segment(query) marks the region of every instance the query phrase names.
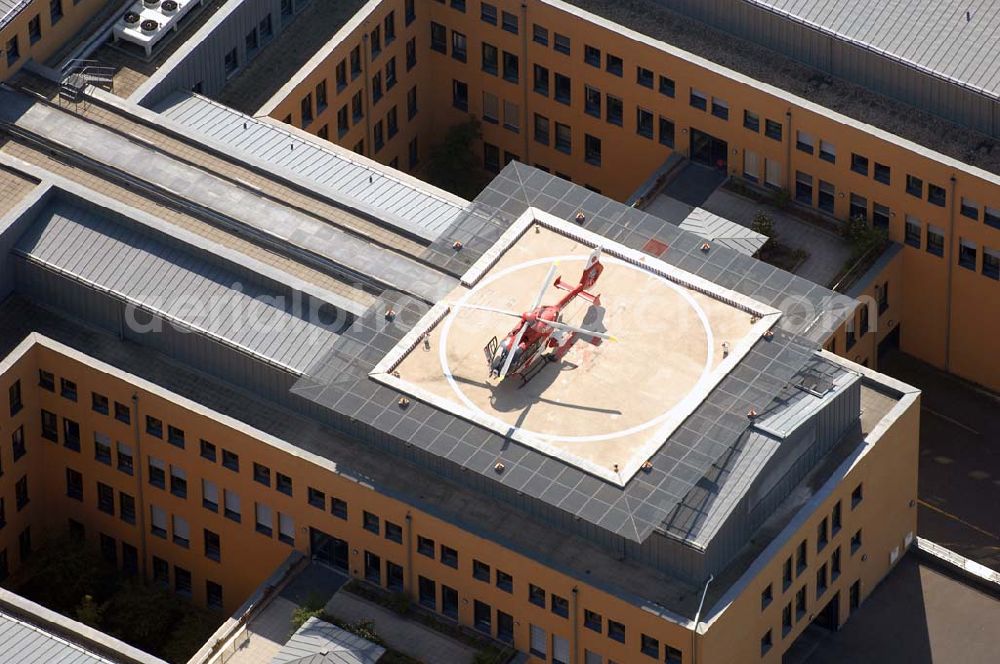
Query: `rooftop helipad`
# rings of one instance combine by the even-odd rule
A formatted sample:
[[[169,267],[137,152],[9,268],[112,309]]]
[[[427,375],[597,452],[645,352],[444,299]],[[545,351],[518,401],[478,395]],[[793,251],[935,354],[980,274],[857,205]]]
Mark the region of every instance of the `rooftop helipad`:
[[[774,323],[780,311],[532,208],[528,210],[464,276],[459,286],[433,308],[372,371],[372,377],[408,395],[497,432],[617,485],[624,485]],[[502,341],[518,321],[501,314],[460,306],[479,305],[519,312],[530,309],[553,264],[562,281],[576,284],[591,252],[599,245],[604,271],[591,291],[600,295],[599,306],[578,297],[563,309],[561,321],[591,330],[613,333],[619,341],[595,346],[578,339],[561,360],[544,364],[528,381],[514,374],[501,381],[490,379],[486,348],[494,337]],[[548,284],[541,304],[552,305],[566,294]]]

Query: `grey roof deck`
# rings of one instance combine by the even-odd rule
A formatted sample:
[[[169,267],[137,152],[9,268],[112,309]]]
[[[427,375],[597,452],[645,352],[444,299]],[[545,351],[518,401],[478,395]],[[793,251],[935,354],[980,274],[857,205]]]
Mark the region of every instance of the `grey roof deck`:
[[[305,319],[306,312],[296,311],[293,298],[247,279],[227,266],[177,242],[167,242],[128,226],[98,210],[58,199],[47,204],[33,224],[18,241],[13,251],[28,261],[114,295],[145,311],[154,312],[189,330],[195,330],[297,373],[302,373],[336,341],[343,320],[327,325]]]
[[[869,0],[740,0],[757,5],[845,41],[857,44],[907,64],[972,88],[996,98],[1000,98],[1000,67],[996,66],[997,53],[1000,48],[1000,11],[995,0],[909,0],[905,2],[873,2]]]
[[[270,664],[375,664],[387,649],[315,617],[311,617],[295,632],[272,660]]]
[[[38,628],[13,616],[0,612],[0,664],[115,664],[114,661],[93,653],[79,646]]]
[[[364,238],[312,217],[154,148],[8,89],[0,87],[0,119],[59,147],[142,182],[163,188],[172,195],[191,203],[245,232],[281,246],[314,262],[320,262],[348,282],[366,284],[376,289],[394,289],[428,301],[438,301],[458,283],[454,278],[400,253],[379,246]]]
[[[380,326],[374,316],[359,317],[323,358],[294,388],[295,393],[350,419],[366,423],[428,453],[442,457],[486,479],[542,501],[587,522],[632,541],[642,542],[661,525],[718,458],[727,453],[749,426],[746,414],[751,408],[763,413],[791,378],[814,358],[814,350],[854,307],[854,301],[720,245],[706,254],[699,249],[704,240],[667,222],[533,168],[512,161],[475,201],[472,210],[428,249],[428,258],[454,269],[457,263],[475,260],[530,204],[567,220],[583,209],[586,215],[585,227],[637,250],[649,247],[651,238],[669,247],[660,259],[768,304],[787,309],[787,297],[798,297],[822,313],[840,304],[844,309],[807,326],[788,315],[779,320],[773,339],[759,341],[652,457],[653,470],[639,474],[623,487],[611,486],[577,468],[429,405],[416,402],[404,411],[396,406],[398,393],[374,382],[368,376],[375,363],[390,351],[427,308],[417,306],[395,307],[401,313],[392,326]],[[456,238],[465,245],[458,255],[449,248]],[[502,475],[493,471],[497,460],[507,467]]]
[[[247,156],[261,160],[274,168],[286,171],[307,181],[319,192],[347,205],[369,213],[407,233],[413,234],[427,241],[432,241],[455,222],[466,207],[410,182],[409,178],[386,167],[374,168],[333,145],[326,147],[321,139],[307,141],[273,123],[257,119],[190,92],[181,91],[172,94],[153,109],[189,129],[205,135]]]

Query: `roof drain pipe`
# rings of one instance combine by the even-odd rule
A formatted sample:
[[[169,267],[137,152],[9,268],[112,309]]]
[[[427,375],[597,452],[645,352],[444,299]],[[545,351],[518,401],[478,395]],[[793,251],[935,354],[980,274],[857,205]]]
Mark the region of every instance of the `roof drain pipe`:
[[[951,342],[952,315],[953,279],[953,269],[954,255],[961,255],[961,249],[955,251],[956,199],[956,190],[957,178],[953,173],[950,178],[949,232],[948,245],[945,254],[947,262],[946,303],[945,320],[944,371],[951,371],[950,360],[951,354],[950,350]]]
[[[700,602],[696,613],[692,635],[692,647],[691,660],[692,664],[696,664],[697,660],[697,642],[698,628],[703,607],[709,585],[714,579],[714,575],[711,574],[705,584]]]
[[[529,79],[528,64],[529,60],[528,55],[529,42],[528,37],[528,6],[526,2],[521,2],[522,26],[522,52],[520,62],[525,64],[524,72],[519,72],[519,77],[522,82],[522,100],[523,116],[518,120],[523,129],[524,164],[532,164],[530,154],[529,122],[533,122],[531,113],[529,111],[529,98],[528,83]]]
[[[572,637],[570,661],[584,661],[580,657],[579,649],[580,645],[579,640],[579,591],[578,587],[574,586],[571,591],[572,595]]]

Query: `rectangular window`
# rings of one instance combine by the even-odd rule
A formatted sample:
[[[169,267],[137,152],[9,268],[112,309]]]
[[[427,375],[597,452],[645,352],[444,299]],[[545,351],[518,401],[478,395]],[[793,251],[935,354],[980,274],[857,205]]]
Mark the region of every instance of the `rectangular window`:
[[[60,381],[60,390],[61,396],[71,401],[77,402],[78,395],[77,386],[75,382],[62,377]]]
[[[95,454],[95,460],[108,465],[111,465],[111,452],[110,437],[105,434],[94,432]]]
[[[923,180],[910,174],[907,174],[906,179],[906,192],[911,195],[919,198],[923,198]]]
[[[800,620],[805,616],[807,609],[807,586],[804,586],[796,592],[795,599],[795,607],[796,621]]]
[[[165,560],[156,556],[153,556],[153,580],[155,584],[165,587],[169,586],[169,580],[170,576],[169,571],[169,563]]]
[[[109,402],[108,397],[97,393],[92,393],[92,410],[103,415],[109,415]]]
[[[600,68],[602,63],[601,51],[599,48],[585,44],[584,49],[584,59],[585,63],[596,68]]]
[[[80,440],[80,425],[76,422],[67,418],[63,418],[63,443],[66,448],[74,451],[79,452],[81,444]]]
[[[831,183],[821,180],[819,181],[818,208],[830,214],[834,214],[835,204],[835,186]]]
[[[977,264],[977,245],[973,242],[960,237],[959,250],[959,257],[958,261],[960,266],[975,271]]]
[[[891,169],[889,166],[875,162],[874,165],[874,171],[873,176],[876,181],[887,185],[891,184]]]
[[[549,95],[549,71],[548,69],[537,64],[533,65],[533,79],[534,83],[533,88],[536,93],[547,96]]]
[[[646,68],[637,65],[637,76],[636,81],[638,85],[651,89],[653,88],[654,76],[653,72]]]
[[[811,134],[798,130],[796,133],[796,148],[801,151],[811,155],[814,153],[814,146],[815,140]]]
[[[227,79],[231,78],[233,74],[237,71],[239,64],[237,49],[233,48],[224,55],[224,70],[226,78]]]
[[[238,472],[239,470],[239,456],[229,450],[223,449],[222,452],[222,465],[228,469]]]
[[[571,52],[571,41],[569,37],[558,33],[554,33],[553,38],[553,49],[557,52],[562,53],[569,56]]]
[[[689,102],[691,106],[703,111],[707,110],[708,104],[708,98],[707,94],[694,88],[691,88]]]
[[[342,60],[335,66],[335,72],[337,91],[339,92],[347,86],[347,77],[346,60]]]
[[[752,150],[744,149],[743,158],[743,177],[748,180],[755,183],[759,181],[760,166],[758,154]]]
[[[546,631],[540,627],[534,625],[530,625],[530,637],[529,652],[533,655],[547,661],[548,643],[548,636]]]
[[[625,644],[626,629],[624,624],[613,620],[608,619],[608,629],[607,636],[612,639]]]
[[[344,520],[348,520],[348,505],[346,501],[340,498],[332,497],[331,500],[331,513],[335,516]]]
[[[513,616],[498,609],[497,614],[497,639],[506,643],[512,644],[514,640],[514,620]]]
[[[851,496],[851,506],[852,510],[860,504],[863,500],[863,484],[858,484],[853,490]]]
[[[291,515],[284,513],[278,513],[278,519],[279,531],[278,538],[281,542],[291,546],[295,545],[295,529],[294,520]]]
[[[416,17],[415,6],[416,0],[405,0],[404,5],[404,9],[405,25],[408,26],[414,21]]]
[[[238,494],[226,488],[223,492],[224,500],[224,516],[229,519],[238,523],[241,523],[241,502]]]
[[[555,124],[555,148],[563,153],[570,154],[572,150],[572,139],[571,128],[567,125],[557,122]]]
[[[478,580],[489,583],[491,579],[491,569],[489,565],[474,558],[473,563],[473,577]]]
[[[59,22],[63,16],[62,0],[50,0],[49,4],[50,12],[50,25],[54,27]]]
[[[175,565],[174,567],[175,589],[177,594],[187,597],[191,597],[192,587],[192,576],[190,571]]]
[[[788,603],[782,610],[782,635],[785,636],[791,631],[793,625],[792,616],[792,604]]]
[[[55,414],[43,409],[41,412],[41,433],[43,438],[58,443],[58,422],[57,417]]]
[[[585,112],[590,115],[600,118],[601,116],[601,105],[602,95],[600,91],[586,84],[584,89],[585,95]]]
[[[138,552],[137,548],[123,541],[122,544],[122,572],[128,576],[135,576],[139,573],[138,556]]]
[[[729,106],[727,101],[714,97],[712,99],[712,115],[724,120],[728,120],[729,116]]]
[[[97,488],[98,508],[100,511],[114,516],[115,512],[114,489],[110,486],[98,481]]]
[[[783,562],[782,573],[783,591],[788,589],[793,580],[792,567],[792,557],[790,556]]]
[[[862,530],[858,529],[855,534],[851,537],[850,544],[850,548],[852,556],[860,549],[862,545]]]
[[[646,634],[641,634],[640,651],[644,654],[657,659],[659,658],[659,640]]]
[[[768,584],[762,592],[761,595],[761,610],[763,610],[770,605],[773,600],[773,592],[772,585]]]
[[[163,423],[161,419],[146,415],[146,425],[145,429],[147,434],[158,438],[163,438]]]
[[[496,587],[508,593],[513,593],[513,579],[512,575],[500,570],[496,570]]]
[[[905,236],[904,240],[906,244],[919,249],[922,244],[922,225],[920,221],[914,217],[907,215],[905,222]]]
[[[50,372],[43,370],[39,370],[39,387],[48,391],[53,392],[55,391],[55,376]]]
[[[407,41],[405,53],[406,71],[410,71],[417,63],[416,36]]]
[[[468,111],[468,85],[464,82],[456,80],[453,80],[452,93],[452,105],[459,110]]]
[[[859,220],[867,221],[868,217],[868,202],[866,198],[852,193],[850,199],[849,215],[852,220]]]
[[[376,534],[380,534],[380,520],[378,516],[368,511],[363,511],[363,525],[364,529]]]
[[[516,84],[519,79],[519,59],[517,55],[504,51],[503,54],[503,76],[504,80]]]
[[[928,225],[927,236],[927,244],[926,251],[937,256],[943,256],[945,239],[943,228],[933,225]]]
[[[653,116],[652,112],[642,108],[637,108],[637,112],[636,116],[637,120],[636,130],[638,135],[648,138],[653,138]]]
[[[29,40],[30,44],[34,44],[41,40],[42,36],[42,32],[40,15],[37,14],[29,20],[28,27]]]
[[[620,98],[609,95],[607,95],[606,102],[606,118],[608,123],[619,126],[623,126],[623,102]]]
[[[590,135],[591,134],[585,134],[585,159],[589,164],[597,166],[601,165],[602,151],[601,139]]]
[[[499,58],[499,52],[496,46],[485,42],[482,42],[482,70],[487,73],[494,75],[498,74]]]
[[[758,115],[748,110],[744,110],[744,120],[743,124],[745,128],[758,133],[760,129],[760,121]]]
[[[126,424],[130,424],[130,411],[129,407],[116,401],[115,403],[115,418],[119,421]]]
[[[768,652],[769,652],[773,645],[772,633],[770,629],[761,637],[760,647],[760,651],[762,658]]]
[[[536,113],[534,116],[534,139],[535,141],[545,145],[549,145],[550,139],[549,119]]]
[[[457,60],[463,63],[467,61],[467,40],[465,34],[452,30],[452,57]]]
[[[776,121],[769,119],[765,119],[765,136],[777,141],[782,141],[782,124]]]
[[[259,46],[259,41],[257,28],[255,25],[245,36],[245,48],[248,54],[251,54],[257,50]]]
[[[795,199],[797,202],[806,205],[812,205],[813,189],[813,179],[811,175],[798,171],[796,173]]]
[[[423,606],[435,610],[437,609],[436,584],[434,581],[422,576],[418,576],[418,602]]]
[[[222,610],[224,605],[223,602],[223,589],[221,585],[208,579],[206,582],[206,602],[209,609]]]
[[[1000,209],[987,206],[984,209],[984,218],[983,220],[985,224],[994,228],[1000,228]]]
[[[659,143],[668,147],[673,148],[675,144],[675,126],[672,121],[660,115],[659,120]]]
[[[166,465],[163,460],[150,456],[148,459],[148,482],[152,485],[162,489],[166,488]]]
[[[554,594],[551,594],[551,602],[550,609],[552,613],[565,618],[569,616],[569,604],[568,599],[562,597]]]
[[[891,212],[890,208],[884,205],[877,203],[873,203],[873,226],[878,229],[888,231],[890,222]]]
[[[66,474],[67,496],[73,499],[83,501],[83,478],[80,472],[70,468],[66,468]]]
[[[517,15],[503,10],[502,15],[502,29],[513,34],[518,34],[518,19]]]
[[[151,531],[153,535],[162,538],[166,538],[167,534],[167,514],[163,509],[151,504],[150,508],[151,520]]]
[[[492,606],[478,600],[474,600],[474,607],[473,624],[475,629],[486,634],[492,634]]]
[[[836,163],[836,149],[833,144],[824,140],[820,140],[820,148],[819,157],[824,160],[832,163]]]
[[[117,466],[118,470],[132,476],[133,473],[133,459],[132,448],[128,445],[121,442],[117,442]]]
[[[828,527],[828,521],[825,516],[819,523],[817,527],[817,553],[820,553],[827,544],[829,540]]]
[[[442,544],[440,548],[440,561],[447,566],[458,569],[458,553],[455,549]]]
[[[934,184],[930,183],[928,185],[928,192],[927,199],[931,204],[942,207],[946,206],[946,192],[944,188]]]
[[[544,589],[533,584],[529,584],[529,600],[531,603],[544,608],[546,607],[546,593]]]
[[[995,280],[1000,279],[1000,251],[984,247],[983,254],[983,259],[982,274],[987,277]]]
[[[664,75],[659,75],[659,93],[671,98],[675,97],[676,84],[674,80]]]
[[[432,558],[435,558],[435,540],[422,536],[418,536],[417,550],[419,554]]]
[[[184,548],[189,548],[190,544],[190,532],[188,522],[180,516],[172,515],[173,535],[173,542],[178,545]]]
[[[253,477],[255,481],[269,487],[271,486],[271,472],[269,468],[254,461],[253,466]]]
[[[270,507],[259,502],[255,502],[255,530],[259,533],[271,537],[273,533],[273,515]]]
[[[385,523],[385,530],[384,535],[385,539],[398,543],[402,543],[403,534],[403,530],[401,526],[387,520]]]
[[[430,25],[431,33],[431,49],[438,52],[445,54],[447,53],[447,47],[446,40],[447,30],[444,25],[432,21]]]
[[[777,190],[782,189],[782,166],[780,161],[769,159],[765,159],[765,177],[764,184],[768,187]]]
[[[589,629],[598,633],[603,633],[603,618],[600,614],[585,608],[584,613],[584,626]]]
[[[865,156],[853,153],[851,155],[851,170],[857,173],[867,176],[869,171],[869,159]]]
[[[796,575],[799,575],[806,568],[808,563],[807,556],[807,540],[802,540],[798,546],[796,558]]]
[[[496,26],[498,21],[497,7],[491,3],[481,2],[481,20],[489,24]]]
[[[171,479],[171,493],[180,498],[186,498],[187,492],[187,484],[186,473],[182,468],[172,465],[170,466]]]
[[[185,445],[185,435],[184,431],[172,425],[168,425],[168,442],[172,445],[184,449]]]
[[[571,80],[569,77],[559,73],[554,73],[554,84],[555,86],[554,97],[557,101],[568,105],[571,104]]]
[[[960,212],[962,215],[974,220],[978,221],[979,215],[979,205],[971,199],[963,196],[960,202]]]

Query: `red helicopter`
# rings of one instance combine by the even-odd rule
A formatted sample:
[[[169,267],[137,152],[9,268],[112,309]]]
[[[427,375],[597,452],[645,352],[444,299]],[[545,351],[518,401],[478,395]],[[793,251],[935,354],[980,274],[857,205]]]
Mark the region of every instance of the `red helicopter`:
[[[576,340],[581,339],[596,346],[604,340],[618,341],[613,335],[586,329],[561,322],[559,318],[564,308],[578,296],[596,306],[600,306],[600,296],[587,291],[595,285],[604,268],[599,259],[601,251],[599,247],[590,254],[578,284],[571,286],[558,277],[551,283],[558,264],[553,264],[533,305],[528,311],[521,313],[478,305],[458,304],[454,306],[502,314],[520,319],[518,323],[500,343],[495,335],[484,350],[490,370],[490,378],[497,378],[500,382],[509,375],[520,375],[524,385],[547,363],[562,359]],[[569,292],[554,305],[540,305],[550,283],[560,290]]]

